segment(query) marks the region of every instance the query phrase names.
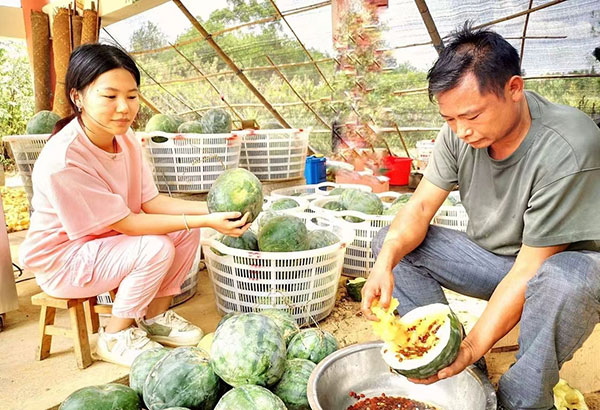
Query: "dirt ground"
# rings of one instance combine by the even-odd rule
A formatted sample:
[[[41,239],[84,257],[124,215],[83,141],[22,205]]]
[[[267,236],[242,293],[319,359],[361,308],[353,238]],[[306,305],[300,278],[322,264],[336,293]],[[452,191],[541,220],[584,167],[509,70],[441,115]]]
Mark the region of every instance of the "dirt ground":
[[[360,311],[360,304],[351,300],[348,296],[343,285],[344,280],[340,284],[334,309],[330,316],[319,323],[319,326],[323,329],[332,332],[342,347],[357,343],[362,343],[380,339],[373,333],[371,325],[363,316]],[[514,354],[498,353],[487,353],[486,358],[491,382],[496,387],[500,376],[514,360]],[[600,392],[585,394],[584,397],[589,410],[600,410]],[[469,324],[465,324],[466,328],[470,328]],[[457,312],[460,318],[462,312]]]

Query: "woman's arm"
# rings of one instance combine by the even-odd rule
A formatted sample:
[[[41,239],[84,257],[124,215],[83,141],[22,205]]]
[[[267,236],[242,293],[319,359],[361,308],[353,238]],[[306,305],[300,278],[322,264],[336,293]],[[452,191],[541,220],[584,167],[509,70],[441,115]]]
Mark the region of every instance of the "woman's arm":
[[[152,199],[142,204],[142,210],[147,214],[154,214],[177,215],[185,214],[186,216],[190,215],[205,215],[209,214],[207,203],[203,201],[198,201],[186,200],[178,198],[174,198],[160,194]]]

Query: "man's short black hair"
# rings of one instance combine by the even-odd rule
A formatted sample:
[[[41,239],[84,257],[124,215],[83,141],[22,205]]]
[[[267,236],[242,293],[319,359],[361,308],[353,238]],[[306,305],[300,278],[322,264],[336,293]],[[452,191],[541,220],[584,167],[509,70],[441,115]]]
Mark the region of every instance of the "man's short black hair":
[[[451,34],[450,41],[440,54],[438,59],[428,73],[427,78],[429,82],[428,90],[430,99],[433,103],[434,96],[456,87],[463,76],[469,73],[473,73],[477,79],[480,92],[484,94],[490,92],[502,97],[505,84],[513,75],[521,75],[519,56],[516,49],[511,45],[500,35],[490,30],[473,30],[470,23],[466,22],[464,26]]]

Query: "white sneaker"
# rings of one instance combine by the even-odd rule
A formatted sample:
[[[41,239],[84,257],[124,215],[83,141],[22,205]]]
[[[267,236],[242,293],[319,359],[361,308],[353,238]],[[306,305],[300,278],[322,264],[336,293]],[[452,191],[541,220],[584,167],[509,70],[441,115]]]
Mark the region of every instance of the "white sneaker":
[[[97,345],[96,354],[101,360],[121,365],[130,367],[135,358],[141,353],[146,350],[154,348],[161,347],[161,345],[150,340],[147,336],[146,332],[138,328],[132,327],[128,328],[113,334],[106,334],[103,327],[99,329],[99,335]]]
[[[198,327],[194,325],[171,310],[168,310],[162,315],[158,317],[150,324],[143,319],[138,321],[138,326],[147,333],[149,338],[164,345],[173,347],[186,346],[197,346],[203,335],[203,331]]]

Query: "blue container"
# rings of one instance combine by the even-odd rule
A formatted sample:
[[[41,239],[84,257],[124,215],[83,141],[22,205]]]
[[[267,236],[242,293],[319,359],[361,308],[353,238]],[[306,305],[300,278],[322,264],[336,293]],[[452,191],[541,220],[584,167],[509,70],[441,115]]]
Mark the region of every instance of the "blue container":
[[[307,184],[315,184],[327,181],[326,180],[326,157],[321,157],[309,156],[306,158],[305,169],[305,173],[304,173]]]

